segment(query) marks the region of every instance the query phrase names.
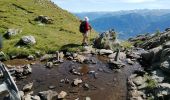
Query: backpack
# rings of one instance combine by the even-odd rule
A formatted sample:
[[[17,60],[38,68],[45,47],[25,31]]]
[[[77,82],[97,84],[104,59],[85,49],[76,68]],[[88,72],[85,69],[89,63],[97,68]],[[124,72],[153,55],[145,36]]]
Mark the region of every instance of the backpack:
[[[86,21],[82,21],[84,22],[81,22],[79,29],[79,30],[81,33],[85,33],[86,31]]]

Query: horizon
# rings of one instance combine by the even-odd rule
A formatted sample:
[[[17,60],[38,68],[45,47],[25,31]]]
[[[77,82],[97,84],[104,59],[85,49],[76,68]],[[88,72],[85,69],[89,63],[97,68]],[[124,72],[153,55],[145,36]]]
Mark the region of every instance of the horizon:
[[[136,10],[149,9],[149,10],[156,9],[170,9],[170,1],[168,0],[118,0],[120,1],[112,0],[92,0],[94,1],[88,0],[84,1],[80,0],[50,0],[53,2],[58,6],[63,9],[73,13],[90,12],[113,12],[122,11],[133,10],[138,9]]]

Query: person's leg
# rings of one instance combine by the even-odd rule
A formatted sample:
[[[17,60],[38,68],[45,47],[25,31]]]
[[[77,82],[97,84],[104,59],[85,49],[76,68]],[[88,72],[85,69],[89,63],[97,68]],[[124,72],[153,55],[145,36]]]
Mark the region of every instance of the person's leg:
[[[85,43],[86,37],[85,38],[85,33],[81,34],[83,35],[82,45],[86,44]]]
[[[85,34],[85,42],[88,46],[88,30]]]

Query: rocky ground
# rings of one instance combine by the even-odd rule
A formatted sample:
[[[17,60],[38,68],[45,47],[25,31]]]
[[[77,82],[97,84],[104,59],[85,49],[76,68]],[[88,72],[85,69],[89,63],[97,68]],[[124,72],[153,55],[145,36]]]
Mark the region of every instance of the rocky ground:
[[[27,57],[28,60],[20,59],[5,62],[11,73],[16,81],[16,83],[21,93],[23,100],[49,100],[56,99],[77,100],[123,100],[127,99],[127,87],[126,83],[127,77],[131,74],[136,70],[141,70],[140,64],[135,61],[139,56],[138,50],[136,50],[132,53],[126,52],[128,53],[122,52],[113,52],[112,50],[100,49],[94,49],[87,45],[85,52],[73,53],[67,52],[65,53],[61,52],[57,52],[54,54],[46,54],[40,58],[40,61],[34,61],[34,57]],[[27,62],[28,64],[21,66],[20,64],[24,63]],[[3,95],[0,98],[3,99]]]

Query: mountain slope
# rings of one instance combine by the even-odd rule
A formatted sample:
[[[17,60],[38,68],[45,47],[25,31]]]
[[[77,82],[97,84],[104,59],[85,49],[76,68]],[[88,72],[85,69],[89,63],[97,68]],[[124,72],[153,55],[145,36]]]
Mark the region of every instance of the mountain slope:
[[[64,45],[71,44],[77,44],[81,43],[82,39],[82,36],[80,32],[79,34],[79,20],[75,16],[70,13],[66,11],[61,9],[57,6],[48,0],[1,0],[0,5],[1,6],[0,13],[0,32],[3,36],[7,30],[11,28],[20,29],[23,31],[20,33],[8,40],[4,38],[3,47],[4,45],[3,51],[10,54],[13,53],[20,53],[25,54],[32,53],[36,51],[47,52],[58,50]],[[37,42],[34,46],[28,47],[22,47],[18,48],[15,46],[22,36],[26,36],[24,35],[33,35],[35,38]],[[35,18],[40,15],[44,15],[47,16],[52,19],[53,19],[53,24],[41,24],[37,22],[34,21]]]

